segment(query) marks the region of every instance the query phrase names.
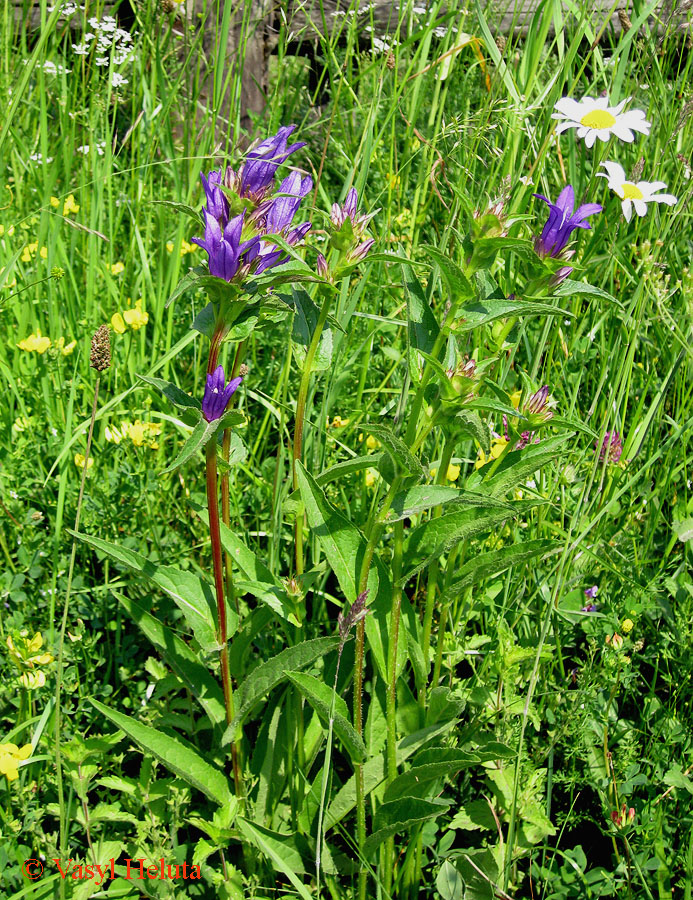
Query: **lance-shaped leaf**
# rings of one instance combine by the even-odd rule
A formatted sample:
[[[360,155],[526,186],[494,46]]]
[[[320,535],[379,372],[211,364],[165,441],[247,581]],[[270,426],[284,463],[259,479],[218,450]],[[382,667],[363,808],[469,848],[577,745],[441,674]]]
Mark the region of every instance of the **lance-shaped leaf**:
[[[522,484],[534,473],[553,463],[557,458],[560,446],[573,435],[567,433],[528,446],[521,450],[508,452],[497,469],[492,476],[483,478],[481,484],[484,491],[488,491],[491,495],[500,496]]]
[[[200,412],[201,418],[201,402],[195,397],[190,396],[174,384],[152,376],[136,375],[140,380],[155,387],[172,403],[179,408],[188,410],[192,409]]]
[[[454,757],[421,765],[416,764],[410,769],[398,776],[386,788],[382,799],[386,802],[392,801],[409,796],[422,796],[422,792],[429,791],[433,783],[464,768],[480,765],[480,757],[474,753],[466,753],[462,751],[456,751]]]
[[[478,442],[482,450],[486,455],[490,455],[491,441],[490,429],[482,420],[478,413],[472,409],[464,408],[457,412],[452,422],[453,427],[455,427],[459,433],[468,435]]]
[[[285,649],[269,660],[258,665],[239,686],[234,697],[236,708],[235,718],[224,734],[223,743],[231,740],[237,727],[241,724],[254,705],[287,677],[287,672],[298,670],[320,658],[339,645],[340,638],[336,636],[313,639]]]
[[[90,698],[90,701],[99,712],[113,723],[138,744],[145,754],[152,754],[170,770],[207,796],[212,801],[221,805],[230,804],[234,801],[226,777],[222,772],[202,757],[197,749],[178,735],[174,736],[139,722],[133,718],[111,709],[98,701]]]
[[[319,309],[305,291],[294,288],[292,294],[292,303],[295,313],[293,322],[292,339],[295,353],[299,364],[303,363],[317,326],[319,315]],[[330,327],[325,327],[322,331],[316,353],[311,366],[311,371],[323,371],[330,367],[332,361],[333,347],[333,335]]]
[[[246,840],[254,845],[269,859],[276,870],[284,873],[295,889],[298,895],[305,900],[314,900],[314,896],[299,879],[291,864],[292,855],[288,853],[285,844],[276,837],[272,838],[268,837],[268,830],[239,817],[236,822],[237,827]]]
[[[459,499],[463,492],[453,487],[434,484],[428,485],[418,485],[395,494],[386,521],[398,521],[428,509]]]
[[[407,301],[407,308],[409,356],[410,375],[415,383],[419,382],[419,367],[420,363],[416,351],[421,351],[431,354],[435,346],[440,330],[438,323],[418,279],[409,265],[402,265]]]
[[[461,591],[477,581],[494,576],[512,566],[521,564],[538,556],[544,556],[557,546],[555,542],[546,540],[535,540],[522,543],[514,544],[491,552],[477,555],[464,564],[456,573],[459,577],[447,588],[443,592],[440,599],[441,604],[449,602],[459,595]]]
[[[83,533],[72,532],[74,536],[149,579],[171,597],[183,614],[195,637],[204,651],[213,651],[219,649],[216,638],[214,611],[216,607],[216,601],[211,587],[207,582],[190,572],[180,570],[172,566],[160,565],[152,562],[137,552]],[[234,633],[238,624],[238,618],[235,611],[226,609],[230,635]]]
[[[474,297],[475,291],[461,268],[448,256],[432,245],[422,245],[421,250],[433,259],[440,271],[448,287],[451,300],[454,303],[462,299]]]
[[[367,859],[386,839],[397,833],[408,830],[415,825],[444,813],[449,809],[450,802],[441,799],[429,800],[409,796],[381,804],[376,814],[374,826],[375,830],[366,840],[363,850],[364,855]]]
[[[405,554],[403,568],[405,573],[402,577],[400,583],[404,584],[431,562],[460,541],[500,526],[503,522],[518,513],[505,508],[490,510],[478,507],[468,509],[456,509],[424,522],[412,531]]]
[[[342,743],[354,762],[363,762],[367,757],[366,747],[361,737],[349,721],[347,707],[345,701],[335,693],[333,689],[313,676],[303,673],[288,672],[287,676],[314,708],[324,725],[328,728],[330,719],[332,719],[334,733]]]
[[[200,450],[204,448],[210,440],[214,440],[217,431],[247,422],[245,415],[237,410],[229,410],[221,418],[208,422],[202,417],[186,441],[175,460],[161,474],[165,474],[179,468],[184,464]]]
[[[388,426],[373,424],[363,426],[363,431],[372,434],[382,445],[390,460],[395,475],[407,478],[413,478],[417,481],[423,477],[423,468],[419,460],[411,452],[403,440],[393,433]],[[386,473],[382,473],[390,483],[394,478],[388,478]]]

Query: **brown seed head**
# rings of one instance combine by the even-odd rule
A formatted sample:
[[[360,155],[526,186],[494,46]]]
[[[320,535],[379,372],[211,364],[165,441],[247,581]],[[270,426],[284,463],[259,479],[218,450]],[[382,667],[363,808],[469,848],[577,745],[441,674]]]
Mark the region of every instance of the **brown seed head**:
[[[245,377],[248,373],[249,371],[249,367],[244,363],[240,365],[239,370],[239,374],[241,377]]]
[[[110,367],[111,363],[111,356],[109,330],[108,326],[102,324],[94,334],[91,343],[90,366],[101,372]]]

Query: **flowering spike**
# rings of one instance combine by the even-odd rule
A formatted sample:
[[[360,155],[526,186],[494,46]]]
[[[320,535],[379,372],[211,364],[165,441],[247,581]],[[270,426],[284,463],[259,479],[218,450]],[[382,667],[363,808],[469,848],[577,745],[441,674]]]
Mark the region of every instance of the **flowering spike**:
[[[297,126],[282,126],[275,135],[264,140],[254,150],[250,151],[240,174],[240,197],[256,197],[261,196],[273,181],[278,166],[286,160],[290,154],[305,146],[305,142],[300,142],[287,147],[287,139]]]
[[[611,432],[607,431],[600,446],[598,441],[595,445],[595,449],[599,449],[599,461],[603,462],[606,458],[609,463],[618,464],[622,454],[623,448],[620,433],[616,431]]]

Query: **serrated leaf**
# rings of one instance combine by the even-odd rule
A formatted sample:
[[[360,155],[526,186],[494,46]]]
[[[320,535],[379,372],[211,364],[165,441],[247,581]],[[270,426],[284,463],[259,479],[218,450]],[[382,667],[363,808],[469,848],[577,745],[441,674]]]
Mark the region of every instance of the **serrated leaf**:
[[[383,796],[384,803],[410,796],[419,796],[419,788],[428,786],[432,783],[462,769],[478,765],[480,761],[478,756],[474,754],[468,754],[458,751],[456,757],[447,760],[429,763],[425,765],[417,765],[398,776],[388,785]]]
[[[223,692],[218,681],[198,659],[195,653],[173,631],[136,603],[117,591],[112,591],[128,614],[163,657],[168,664],[197,699],[209,718],[213,726],[220,725],[225,721],[225,706]]]
[[[506,509],[492,510],[477,507],[469,509],[455,510],[424,522],[412,531],[404,558],[403,566],[405,573],[400,580],[401,585],[405,583],[432,561],[460,541],[470,538],[480,533],[494,529],[516,513]]]
[[[237,821],[237,827],[247,841],[253,844],[269,859],[276,870],[284,873],[303,900],[314,900],[313,894],[307,890],[296,874],[290,863],[293,856],[287,851],[286,842],[279,839],[283,836],[273,834],[266,829],[260,827],[240,817]]]
[[[201,792],[214,802],[222,805],[231,803],[233,799],[227,779],[223,773],[204,759],[196,748],[179,736],[174,736],[143,724],[131,717],[111,709],[93,698],[89,700],[100,713],[112,722],[140,746],[144,753],[152,754],[170,770]]]
[[[287,676],[308,701],[318,714],[326,727],[332,718],[334,733],[340,740],[354,762],[363,762],[367,757],[367,751],[362,738],[348,720],[348,711],[345,701],[335,693],[333,689],[313,676],[303,673],[288,672]]]
[[[204,418],[201,418],[184,444],[175,460],[163,470],[162,475],[170,472],[180,467],[192,457],[193,457],[198,450],[204,448],[213,435],[216,431],[218,426],[216,421],[211,423],[207,422]]]
[[[246,678],[237,689],[235,695],[236,714],[233,721],[224,734],[223,742],[226,742],[232,738],[236,729],[243,721],[252,708],[268,693],[285,679],[288,672],[303,668],[339,645],[340,638],[336,636],[312,639],[285,649],[269,660],[258,665]]]
[[[171,402],[177,407],[185,409],[193,409],[201,412],[201,402],[195,397],[190,396],[176,385],[161,379],[151,376],[146,376],[137,374],[137,378],[153,386],[158,390]]]
[[[609,301],[617,306],[622,307],[620,301],[612,295],[602,289],[590,284],[584,282],[568,279],[564,279],[556,288],[553,293],[558,297],[570,297],[576,295],[586,295]]]
[[[183,614],[195,637],[204,651],[214,651],[219,649],[215,632],[215,621],[213,612],[216,608],[216,601],[211,587],[207,582],[190,572],[180,570],[171,566],[160,565],[152,562],[137,552],[83,533],[72,532],[74,536],[149,579],[171,597]],[[227,614],[230,634],[234,633],[238,624],[238,618],[236,612],[228,609]]]
[[[419,361],[415,351],[423,351],[430,354],[433,350],[440,331],[437,321],[418,279],[409,265],[403,265],[403,277],[406,290],[407,306],[409,357],[409,365],[411,377],[415,384],[419,382]]]
[[[432,245],[422,245],[421,250],[431,257],[438,267],[447,285],[453,302],[463,298],[470,298],[474,296],[474,289],[461,268],[448,256]]]
[[[382,425],[372,424],[363,426],[363,431],[372,435],[379,441],[390,458],[397,474],[406,477],[410,476],[420,480],[423,476],[423,468],[420,462],[411,452],[402,439],[395,435],[389,427]]]
[[[573,318],[572,312],[548,304],[535,301],[488,298],[484,300],[478,300],[465,305],[460,311],[459,317],[456,321],[456,331],[460,333],[476,328],[500,318],[508,318],[513,317],[520,318],[531,315],[561,316],[565,318]]]
[[[367,859],[387,839],[397,833],[408,830],[415,825],[437,816],[449,810],[450,802],[443,800],[429,800],[413,797],[406,797],[387,803],[383,803],[377,811],[375,821],[375,831],[367,839],[363,848],[363,854]]]
[[[542,556],[549,553],[556,546],[555,542],[546,540],[534,540],[509,546],[487,553],[477,555],[462,566],[456,573],[459,577],[442,592],[440,599],[441,604],[448,603],[458,596],[460,592],[479,580],[491,577],[514,565],[521,564],[537,556]]]
[[[478,413],[471,409],[464,408],[457,412],[453,420],[453,425],[457,428],[459,432],[468,435],[477,441],[486,456],[490,455],[491,443],[491,436],[489,427],[482,420]]]
[[[441,505],[459,498],[462,492],[455,488],[442,485],[433,484],[422,486],[415,486],[407,490],[397,493],[393,499],[386,521],[398,521],[416,514],[422,511]]]
[[[495,496],[504,494],[508,491],[522,485],[533,473],[554,462],[558,455],[558,448],[573,435],[567,433],[528,446],[521,450],[508,452],[493,475],[489,477],[484,477],[481,483],[484,490]]]

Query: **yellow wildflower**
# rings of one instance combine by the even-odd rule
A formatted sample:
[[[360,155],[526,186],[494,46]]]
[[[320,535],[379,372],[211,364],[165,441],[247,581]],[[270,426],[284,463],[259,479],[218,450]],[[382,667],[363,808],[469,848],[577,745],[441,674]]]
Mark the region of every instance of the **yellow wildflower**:
[[[174,249],[174,244],[171,240],[166,243],[166,248],[169,253],[172,253]]]
[[[66,216],[71,213],[79,213],[80,206],[75,202],[75,198],[73,194],[69,194],[64,202],[63,209],[63,216]]]
[[[145,441],[145,425],[141,422],[138,421],[128,426],[128,436],[135,446],[142,446]]]
[[[511,394],[509,398],[513,407],[518,410],[520,400],[522,395],[522,390],[516,390]]]
[[[446,478],[449,481],[455,481],[459,478],[460,470],[460,466],[456,465],[450,464],[447,469]],[[435,480],[438,471],[437,467],[433,467],[429,470],[431,478]]]
[[[60,203],[60,201],[58,197],[51,196],[50,201],[50,206],[54,208],[58,208]]]
[[[391,190],[396,190],[401,183],[401,179],[399,175],[392,173],[386,173],[386,180]]]
[[[83,454],[77,453],[74,458],[74,462],[76,466],[80,468],[84,468],[85,464],[85,458]],[[94,459],[90,457],[87,463],[87,470],[91,469],[93,467]]]
[[[6,232],[8,236],[11,237],[15,234],[15,230],[14,226],[10,226],[7,231],[3,225],[0,225],[0,237],[4,236]]]
[[[39,253],[40,257],[43,259],[47,259],[48,251],[47,252],[47,247],[41,247]]]
[[[35,690],[44,686],[46,682],[46,678],[45,674],[42,670],[23,672],[18,679],[20,683],[26,690]]]
[[[112,275],[118,275],[123,272],[125,268],[124,264],[120,261],[119,261],[111,265],[107,264],[107,268],[108,268]]]
[[[194,251],[195,245],[187,242],[186,240],[183,240],[181,244],[180,255],[182,256]]]
[[[125,321],[133,330],[137,330],[147,324],[149,318],[147,313],[141,310],[142,300],[140,299],[136,301],[134,308],[128,309],[123,312],[123,317]]]
[[[19,683],[27,689],[33,690],[44,686],[46,682],[45,673],[38,668],[53,662],[53,655],[47,652],[42,652],[43,640],[41,633],[37,631],[31,639],[28,630],[24,629],[19,634],[19,640],[15,643],[12,635],[8,635],[6,641],[9,652],[10,658],[20,671]]]
[[[349,419],[342,419],[342,417],[338,415],[335,415],[332,422],[332,427],[343,427],[348,424]]]
[[[372,435],[368,435],[366,439],[366,445],[369,450],[374,450],[380,447],[380,442]]]
[[[21,260],[23,262],[31,262],[35,253],[37,252],[38,248],[38,241],[30,243],[25,246],[22,253]]]
[[[126,326],[123,317],[120,313],[115,313],[111,318],[111,324],[113,331],[117,334],[123,334],[126,330]]]
[[[44,353],[50,348],[51,344],[50,338],[41,335],[40,329],[37,329],[36,333],[29,336],[17,344],[19,349],[30,352],[37,352],[42,355]]]
[[[478,457],[475,463],[475,467],[477,470],[492,460],[498,459],[503,452],[509,441],[502,437],[494,440],[491,446],[491,451],[489,456],[487,457],[483,450],[479,448]]]
[[[375,484],[376,476],[372,469],[367,469],[365,477],[366,486],[371,487]]]
[[[18,768],[17,763],[27,759],[31,756],[33,749],[31,744],[25,744],[20,748],[16,745],[12,743],[4,743],[0,745],[0,775],[5,775],[9,782],[16,780],[18,777]]]
[[[119,444],[125,435],[124,431],[122,431],[116,427],[106,426],[104,431],[105,437],[107,441],[115,444]]]
[[[74,340],[66,344],[65,342],[65,338],[61,336],[56,343],[56,349],[60,351],[63,356],[67,356],[72,353],[76,346],[76,341]]]
[[[124,437],[126,434],[135,446],[146,446],[152,449],[158,449],[158,443],[156,440],[162,429],[162,425],[158,423],[148,422],[142,422],[138,420],[133,423],[123,423],[122,430]]]
[[[633,620],[629,618],[625,618],[621,624],[622,631],[627,635],[633,630],[634,624]]]

